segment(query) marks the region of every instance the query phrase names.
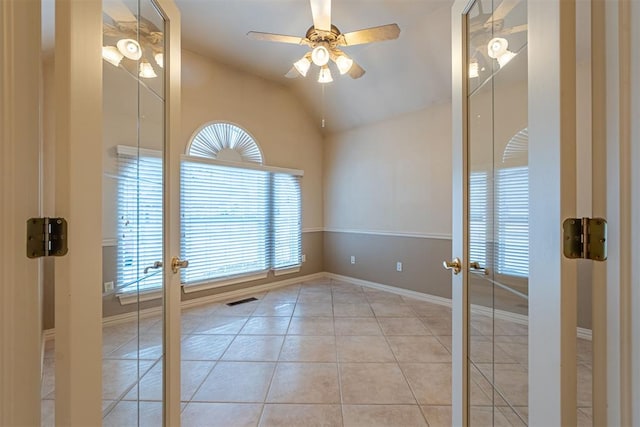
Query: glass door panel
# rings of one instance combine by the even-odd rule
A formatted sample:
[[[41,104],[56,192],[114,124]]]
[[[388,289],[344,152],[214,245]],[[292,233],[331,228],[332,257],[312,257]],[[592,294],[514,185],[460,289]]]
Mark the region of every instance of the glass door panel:
[[[104,142],[103,183],[103,259],[105,282],[103,302],[104,322],[103,405],[105,425],[139,425],[142,419],[155,425],[162,425],[163,401],[163,303],[163,155],[165,142],[164,85],[163,61],[164,51],[164,20],[152,0],[105,0],[103,4],[103,109]]]
[[[477,0],[467,13],[468,117],[468,198],[469,235],[468,326],[469,412],[471,425],[527,425],[528,388],[527,356],[528,352],[528,214],[527,51],[526,1]]]

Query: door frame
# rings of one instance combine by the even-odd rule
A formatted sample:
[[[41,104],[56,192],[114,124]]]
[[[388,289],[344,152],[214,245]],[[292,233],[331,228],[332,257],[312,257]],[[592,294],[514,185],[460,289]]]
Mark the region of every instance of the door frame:
[[[40,202],[41,174],[40,160],[42,145],[40,105],[41,86],[41,2],[1,1],[0,6],[0,175],[0,221],[4,234],[0,242],[0,375],[0,425],[40,425],[40,403],[40,389],[42,366],[42,325],[41,321],[42,259],[28,259],[26,255],[26,222],[28,218],[41,216],[42,209]]]

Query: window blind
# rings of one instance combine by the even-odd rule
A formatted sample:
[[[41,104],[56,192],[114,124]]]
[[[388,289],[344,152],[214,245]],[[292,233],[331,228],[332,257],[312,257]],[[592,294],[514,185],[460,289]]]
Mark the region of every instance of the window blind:
[[[278,269],[283,269],[299,265],[301,262],[301,197],[299,177],[287,174],[275,173],[273,176],[273,209],[272,213],[273,219],[273,242],[272,246],[273,254],[273,268]]]
[[[469,258],[470,262],[477,262],[483,267],[487,268],[487,252],[489,238],[487,225],[490,219],[488,214],[489,210],[489,201],[487,177],[487,172],[470,172],[469,185],[469,201],[470,205],[469,212]]]
[[[189,260],[189,268],[181,271],[183,284],[187,284],[268,270],[269,250],[269,173],[264,171],[221,166],[183,160],[181,172],[181,246],[182,258]]]
[[[497,249],[497,271],[501,274],[528,277],[529,267],[529,217],[528,166],[501,169],[497,170],[497,186],[496,195],[498,244]]]
[[[162,236],[162,161],[161,157],[134,156],[118,153],[118,190],[117,194],[118,224],[117,259],[117,290],[121,293],[151,290],[161,288],[163,281],[162,271],[152,270],[144,275],[144,269],[163,259]]]

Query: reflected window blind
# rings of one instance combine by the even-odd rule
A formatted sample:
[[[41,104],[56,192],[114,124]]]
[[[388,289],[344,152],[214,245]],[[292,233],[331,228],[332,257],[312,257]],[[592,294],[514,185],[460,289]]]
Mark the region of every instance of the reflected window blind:
[[[490,219],[488,213],[489,210],[487,186],[487,172],[471,172],[469,184],[469,200],[470,204],[469,213],[469,258],[470,262],[478,262],[482,267],[487,267],[487,253],[488,241],[487,224]]]
[[[528,277],[529,267],[529,214],[528,167],[505,168],[497,171],[497,184],[496,195],[498,244],[497,249],[497,271],[501,274]]]
[[[279,173],[273,173],[273,234],[272,238],[273,258],[273,268],[278,269],[282,269],[300,265],[301,261],[301,199],[300,182],[299,177],[287,174]]]
[[[162,288],[162,271],[150,270],[146,276],[143,270],[157,261],[162,261],[162,159],[158,157],[138,157],[118,154],[118,192],[117,199],[118,209],[117,276],[117,289],[119,293],[129,293]]]
[[[270,180],[269,173],[264,171],[221,166],[183,160],[181,172],[181,246],[182,258],[189,260],[189,268],[181,271],[183,284],[189,284],[269,270],[269,184]]]

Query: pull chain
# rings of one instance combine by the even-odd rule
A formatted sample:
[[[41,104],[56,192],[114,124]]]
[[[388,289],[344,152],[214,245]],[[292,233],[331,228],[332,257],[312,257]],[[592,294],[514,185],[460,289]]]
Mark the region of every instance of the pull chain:
[[[322,116],[321,125],[322,128],[325,128],[325,84],[321,84],[321,89],[322,93],[321,100],[322,105],[321,106],[321,112]]]

